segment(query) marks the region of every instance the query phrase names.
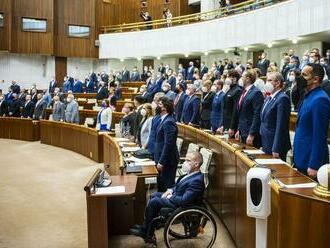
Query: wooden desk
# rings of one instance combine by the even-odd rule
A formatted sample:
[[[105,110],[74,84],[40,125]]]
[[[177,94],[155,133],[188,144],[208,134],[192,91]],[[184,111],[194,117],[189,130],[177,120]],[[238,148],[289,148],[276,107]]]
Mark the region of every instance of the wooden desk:
[[[136,199],[137,177],[133,175],[127,176],[111,176],[112,183],[111,186],[125,186],[125,193],[100,195],[95,195],[93,192],[94,185],[100,174],[101,170],[97,170],[87,184],[84,189],[86,192],[87,214],[88,236],[88,248],[108,248],[109,242],[109,237],[114,235],[127,234],[130,227],[135,224],[134,215],[135,208],[137,204]]]
[[[30,119],[17,118],[7,117],[0,117],[0,138],[10,139],[14,139],[28,141],[36,141],[40,139],[40,135],[39,122],[37,121],[33,121]]]
[[[85,156],[97,162],[103,162],[103,136],[98,134],[98,132],[94,129],[79,125],[61,122],[41,120],[40,123],[40,137],[41,143],[55,146],[70,150],[76,152]]]

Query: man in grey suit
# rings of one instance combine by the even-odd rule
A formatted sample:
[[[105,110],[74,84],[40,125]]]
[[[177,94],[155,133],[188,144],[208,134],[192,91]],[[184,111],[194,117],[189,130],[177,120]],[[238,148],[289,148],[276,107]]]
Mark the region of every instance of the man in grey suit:
[[[65,121],[69,123],[74,123],[79,124],[79,108],[78,104],[74,99],[74,98],[73,94],[68,94],[67,99],[67,104],[65,112]]]
[[[162,89],[165,95],[165,97],[169,98],[170,99],[174,102],[174,101],[176,97],[176,93],[171,90],[171,86],[166,79],[162,84]]]
[[[44,118],[44,114],[47,104],[48,103],[44,100],[43,96],[44,95],[39,93],[38,95],[37,93],[37,102],[35,106],[33,117],[34,120],[39,120]]]
[[[53,97],[53,110],[52,114],[54,122],[55,121],[63,121],[65,117],[65,108],[64,103],[62,103],[59,99],[59,95],[58,97],[57,95]]]

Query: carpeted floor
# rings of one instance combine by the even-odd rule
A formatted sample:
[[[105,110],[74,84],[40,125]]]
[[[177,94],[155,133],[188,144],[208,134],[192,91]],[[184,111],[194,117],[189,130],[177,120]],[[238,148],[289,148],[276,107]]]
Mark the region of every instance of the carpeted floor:
[[[87,247],[86,203],[83,187],[93,173],[98,168],[102,168],[103,164],[98,164],[76,153],[56,147],[40,144],[40,142],[28,142],[0,139],[0,248],[82,248]],[[143,247],[143,241],[137,237],[127,236],[119,236],[111,239],[111,247],[119,247],[132,248]],[[214,247],[223,247],[228,248],[235,247],[222,223],[217,219],[218,229],[218,238]],[[157,235],[160,247],[164,247],[162,240],[162,233],[158,230]]]

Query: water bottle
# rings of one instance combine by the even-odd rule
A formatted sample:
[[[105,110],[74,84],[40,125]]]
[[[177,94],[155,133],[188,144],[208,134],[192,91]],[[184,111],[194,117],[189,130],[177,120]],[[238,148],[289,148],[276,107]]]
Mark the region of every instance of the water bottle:
[[[229,133],[227,129],[224,131],[224,138],[227,143],[229,139]]]

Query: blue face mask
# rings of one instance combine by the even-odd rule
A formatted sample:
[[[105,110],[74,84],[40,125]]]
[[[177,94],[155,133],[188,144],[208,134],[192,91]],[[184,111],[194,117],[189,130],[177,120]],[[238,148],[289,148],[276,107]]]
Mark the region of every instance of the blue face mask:
[[[107,107],[106,103],[102,103],[102,108],[106,108]]]

